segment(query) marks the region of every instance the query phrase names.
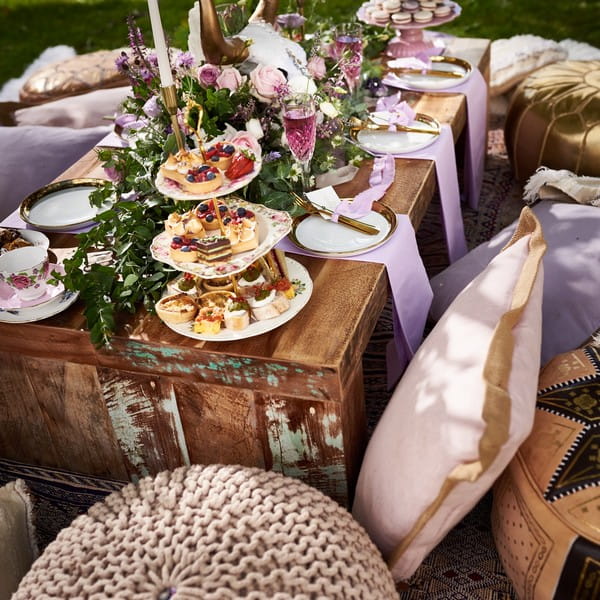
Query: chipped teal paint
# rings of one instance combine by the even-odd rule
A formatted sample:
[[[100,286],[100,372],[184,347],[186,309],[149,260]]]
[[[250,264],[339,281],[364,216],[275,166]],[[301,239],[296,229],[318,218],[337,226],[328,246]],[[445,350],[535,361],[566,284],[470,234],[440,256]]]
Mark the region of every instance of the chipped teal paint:
[[[347,497],[347,482],[343,456],[343,442],[341,433],[337,436],[332,436],[329,429],[338,420],[336,415],[325,416],[322,422],[327,431],[324,437],[327,444],[340,452],[341,459],[339,464],[324,465],[318,446],[310,443],[310,438],[304,426],[294,431],[290,430],[289,421],[283,411],[284,401],[277,401],[270,404],[266,411],[268,440],[274,468],[287,476],[299,478],[318,487],[331,496],[343,499]]]
[[[342,452],[343,452],[343,438],[340,427],[337,425],[338,421],[337,415],[324,415],[322,422],[325,433],[325,441],[328,446],[336,448]],[[332,426],[340,431],[336,436],[332,435]]]
[[[282,385],[288,378],[300,374],[305,374],[302,384],[306,393],[317,399],[328,399],[324,392],[327,388],[321,385],[320,380],[331,375],[330,371],[318,370],[314,376],[301,367],[276,363],[262,363],[251,358],[220,356],[215,361],[215,356],[210,357],[205,355],[206,364],[195,361],[189,349],[155,346],[149,351],[147,345],[133,340],[128,340],[123,347],[123,357],[132,367],[145,371],[152,371],[154,375],[163,374],[201,378],[206,377],[208,381],[231,386],[257,389]]]

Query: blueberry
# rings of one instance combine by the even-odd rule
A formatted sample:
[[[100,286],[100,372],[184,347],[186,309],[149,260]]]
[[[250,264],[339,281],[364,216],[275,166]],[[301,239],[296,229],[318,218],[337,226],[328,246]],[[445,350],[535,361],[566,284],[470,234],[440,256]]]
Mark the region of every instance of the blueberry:
[[[230,223],[231,221],[231,217],[226,217],[223,219],[223,223],[226,224]]]
[[[206,216],[206,221],[208,222],[212,222],[215,218],[212,214],[210,214]]]
[[[229,144],[228,144],[224,146],[223,151],[227,153],[227,154],[231,154],[235,151],[235,147],[233,145]]]
[[[219,211],[222,213],[227,212],[227,206],[223,205],[220,205],[219,207]]]
[[[216,176],[214,172],[211,171],[206,174],[206,180],[210,181],[211,180],[215,179]]]
[[[193,182],[194,180],[194,175],[192,174],[187,174],[186,176],[186,180],[190,182]]]
[[[198,210],[201,212],[207,212],[209,209],[209,205],[204,203],[199,205]]]
[[[243,207],[238,207],[237,210],[237,215],[240,217],[245,217],[247,213],[247,210]]]
[[[201,165],[203,166],[199,167],[199,172],[204,172],[210,169],[211,168],[207,165]]]
[[[179,236],[175,236],[172,241],[176,243],[180,243],[182,242],[182,238]]]
[[[214,162],[218,162],[219,160],[219,156],[217,155],[213,155],[210,160]]]

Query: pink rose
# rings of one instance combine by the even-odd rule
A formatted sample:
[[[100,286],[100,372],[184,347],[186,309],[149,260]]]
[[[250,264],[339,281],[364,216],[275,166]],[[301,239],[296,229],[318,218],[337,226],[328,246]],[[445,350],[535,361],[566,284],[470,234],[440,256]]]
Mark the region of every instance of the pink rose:
[[[229,67],[224,69],[216,79],[216,85],[217,89],[228,89],[232,92],[235,92],[242,85],[243,81],[243,77],[237,69],[233,67]]]
[[[278,96],[278,91],[286,84],[286,78],[280,70],[271,65],[257,66],[250,74],[250,79],[254,87],[253,95],[262,101],[268,103]]]
[[[221,72],[218,66],[207,63],[199,67],[197,74],[198,80],[203,87],[207,87],[214,86]]]
[[[326,66],[324,58],[316,55],[310,58],[307,64],[307,69],[310,75],[314,78],[318,80],[322,79],[326,73]]]
[[[257,158],[261,156],[261,147],[258,141],[254,135],[247,131],[238,131],[229,141],[237,147],[250,150]]]
[[[33,280],[27,276],[23,275],[15,275],[11,277],[11,283],[14,288],[19,289],[23,289],[28,287],[33,284]]]

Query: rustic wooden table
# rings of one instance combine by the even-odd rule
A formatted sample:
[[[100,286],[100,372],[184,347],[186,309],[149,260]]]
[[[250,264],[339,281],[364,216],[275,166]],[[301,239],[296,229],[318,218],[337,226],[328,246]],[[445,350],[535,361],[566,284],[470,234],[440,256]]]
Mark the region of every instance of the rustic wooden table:
[[[0,323],[0,457],[83,473],[129,480],[190,463],[234,463],[278,470],[315,486],[344,505],[350,503],[366,440],[362,355],[387,297],[387,278],[383,264],[294,256],[309,272],[315,286],[309,304],[294,319],[267,334],[231,343],[202,342],[178,335],[142,309],[121,324],[110,350],[96,350],[90,343],[80,303],[45,321],[19,325]],[[434,166],[431,161],[398,159],[395,179],[384,200],[398,212],[408,214],[416,230],[436,189]],[[466,123],[465,99],[460,93],[410,94],[406,94],[417,110],[450,124],[457,141]],[[489,67],[489,41],[457,39],[448,53],[468,59],[487,76]],[[96,176],[101,172],[93,151],[59,177]],[[354,180],[340,188],[340,195],[350,195],[366,188],[371,166],[364,165]],[[49,236],[56,253],[74,245],[73,236],[62,234]]]

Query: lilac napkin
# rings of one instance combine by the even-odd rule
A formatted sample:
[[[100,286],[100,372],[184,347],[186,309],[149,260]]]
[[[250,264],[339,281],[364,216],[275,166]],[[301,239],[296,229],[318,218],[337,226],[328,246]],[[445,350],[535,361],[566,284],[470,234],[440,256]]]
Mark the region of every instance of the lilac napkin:
[[[410,87],[411,90],[422,91],[429,93],[441,92],[446,93],[461,93],[465,94],[467,106],[467,137],[465,147],[465,174],[466,178],[465,195],[469,204],[473,209],[477,209],[482,185],[485,156],[487,145],[486,135],[487,131],[487,99],[488,95],[486,82],[478,69],[473,67],[471,75],[464,83],[451,87],[432,90],[412,85],[406,86],[401,78],[390,72],[383,80],[385,84],[394,87]]]
[[[388,370],[388,385],[390,389],[396,382],[421,343],[425,325],[433,295],[425,268],[419,253],[413,228],[407,215],[398,214],[397,219],[397,229],[387,242],[369,252],[355,256],[336,257],[335,259],[374,262],[386,265],[393,303],[394,338],[387,348]],[[277,244],[277,248],[287,252],[312,256],[318,256],[296,246],[286,237]]]

